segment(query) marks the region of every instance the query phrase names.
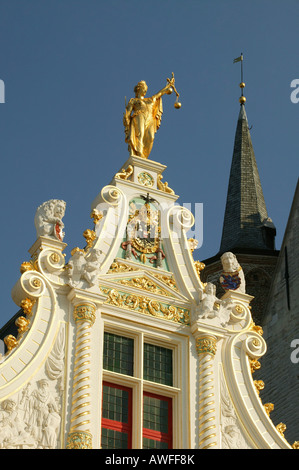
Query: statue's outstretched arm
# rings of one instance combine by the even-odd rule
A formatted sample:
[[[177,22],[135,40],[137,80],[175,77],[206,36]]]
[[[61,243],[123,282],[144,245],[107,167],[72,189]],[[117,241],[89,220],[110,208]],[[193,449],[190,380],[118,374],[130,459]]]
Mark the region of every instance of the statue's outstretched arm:
[[[164,95],[165,94],[171,94],[173,90],[171,84],[172,83],[168,83],[166,86],[157,93],[155,95],[154,94],[152,98],[156,98],[157,99]]]
[[[172,77],[171,79],[167,79],[167,85],[161,90],[156,94],[152,97],[157,99],[159,98],[165,94],[171,94],[175,89],[175,80],[174,75],[172,72]]]

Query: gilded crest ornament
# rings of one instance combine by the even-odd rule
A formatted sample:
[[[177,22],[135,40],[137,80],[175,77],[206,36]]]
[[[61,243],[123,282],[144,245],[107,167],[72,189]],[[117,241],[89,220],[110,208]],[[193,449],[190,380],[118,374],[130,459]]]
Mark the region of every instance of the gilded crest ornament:
[[[141,172],[138,176],[138,182],[142,185],[148,187],[152,187],[154,183],[154,179],[153,178],[149,173],[145,172]]]
[[[148,196],[140,203],[139,201],[131,202],[130,209],[131,215],[130,213],[127,229],[127,239],[135,250],[137,250],[144,254],[155,253],[159,249],[160,227],[160,216],[159,212],[152,203],[154,201]]]

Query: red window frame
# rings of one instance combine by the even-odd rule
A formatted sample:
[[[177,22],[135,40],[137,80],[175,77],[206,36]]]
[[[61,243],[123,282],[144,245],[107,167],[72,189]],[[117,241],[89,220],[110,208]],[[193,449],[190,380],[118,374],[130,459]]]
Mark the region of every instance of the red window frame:
[[[143,395],[165,401],[168,403],[168,433],[165,433],[145,428],[143,428],[143,437],[157,441],[163,442],[168,444],[168,448],[171,449],[172,447],[173,434],[172,405],[172,398],[155,394],[145,391]]]
[[[103,409],[102,412],[102,422],[101,426],[104,428],[114,430],[119,432],[126,433],[128,437],[128,449],[132,449],[132,389],[127,387],[122,386],[118,384],[107,382],[103,382],[103,387],[106,386],[129,392],[128,393],[128,422],[126,423],[121,422],[113,420],[107,418],[103,418]],[[102,400],[102,407],[103,405],[103,398]]]

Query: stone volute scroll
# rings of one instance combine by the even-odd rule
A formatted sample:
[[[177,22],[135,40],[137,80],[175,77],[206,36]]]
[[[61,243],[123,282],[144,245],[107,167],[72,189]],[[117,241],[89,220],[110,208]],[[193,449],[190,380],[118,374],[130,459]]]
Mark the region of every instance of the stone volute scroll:
[[[148,158],[153,146],[155,135],[160,126],[163,112],[162,101],[162,96],[166,94],[170,94],[174,91],[177,97],[174,108],[178,109],[182,106],[178,101],[179,94],[175,87],[175,79],[173,73],[172,78],[167,80],[167,85],[157,93],[150,97],[145,97],[148,87],[145,81],[141,81],[134,87],[135,97],[130,99],[126,106],[123,118],[123,122],[125,129],[125,142],[128,143],[128,148],[131,155],[137,156],[143,158]]]

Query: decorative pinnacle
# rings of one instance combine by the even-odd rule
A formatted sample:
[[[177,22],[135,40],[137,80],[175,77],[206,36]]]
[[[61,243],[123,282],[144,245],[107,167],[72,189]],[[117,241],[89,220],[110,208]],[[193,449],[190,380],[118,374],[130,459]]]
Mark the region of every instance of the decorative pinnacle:
[[[234,59],[233,63],[241,62],[241,82],[239,85],[241,89],[241,96],[239,99],[240,105],[245,104],[246,100],[246,99],[243,95],[243,89],[245,88],[245,84],[243,80],[243,55],[241,52],[241,55],[235,59]]]
[[[245,87],[245,83],[243,82],[241,82],[240,85],[239,85],[242,91],[241,92],[241,97],[239,99],[240,104],[245,104],[246,100],[246,99],[243,95],[243,90]]]

